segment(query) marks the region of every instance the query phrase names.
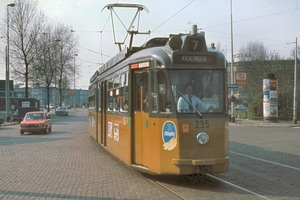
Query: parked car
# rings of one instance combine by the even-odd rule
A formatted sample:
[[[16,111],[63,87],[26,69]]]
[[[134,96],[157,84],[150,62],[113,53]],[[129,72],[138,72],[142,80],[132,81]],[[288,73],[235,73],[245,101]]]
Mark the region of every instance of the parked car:
[[[55,114],[56,115],[61,115],[59,116],[65,115],[66,117],[69,113],[69,110],[65,107],[58,107],[57,109],[56,107]]]
[[[26,132],[42,132],[46,134],[48,132],[46,131],[51,132],[52,128],[52,122],[48,114],[44,112],[38,111],[35,111],[31,112],[27,112],[24,118],[20,123],[20,134],[23,135],[25,131]]]
[[[244,105],[237,105],[235,108],[235,110],[248,110],[248,107]]]

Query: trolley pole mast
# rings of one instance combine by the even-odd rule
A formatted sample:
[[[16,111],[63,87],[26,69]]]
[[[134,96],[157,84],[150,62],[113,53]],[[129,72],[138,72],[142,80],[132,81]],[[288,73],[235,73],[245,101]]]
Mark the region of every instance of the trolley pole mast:
[[[297,124],[297,109],[298,111],[297,106],[297,38],[296,36],[296,40],[295,44],[296,42],[295,55],[295,60],[294,75],[294,96],[293,101],[294,99],[293,104],[293,124]]]

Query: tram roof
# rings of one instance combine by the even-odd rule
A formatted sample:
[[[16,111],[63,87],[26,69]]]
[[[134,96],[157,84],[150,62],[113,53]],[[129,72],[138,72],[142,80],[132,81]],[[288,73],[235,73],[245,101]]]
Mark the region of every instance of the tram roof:
[[[131,56],[135,56],[135,60],[143,54],[136,54],[137,52],[148,49],[149,50],[153,53],[153,51],[160,52],[157,48],[153,48],[156,47],[162,47],[166,46],[168,52],[172,51],[176,52],[176,50],[179,50],[183,48],[188,48],[188,44],[184,44],[187,37],[197,37],[201,38],[202,44],[203,42],[202,52],[207,52],[204,54],[210,54],[214,52],[217,57],[221,56],[219,52],[213,47],[207,47],[205,39],[205,34],[202,32],[194,34],[178,33],[180,34],[172,34],[168,37],[159,37],[153,38],[149,40],[141,46],[137,47],[125,48],[108,61],[104,64],[98,69],[99,74],[100,74],[112,67],[123,61]],[[172,40],[172,37],[182,38],[181,39],[183,43],[179,44],[183,46],[181,46],[174,50],[174,44],[179,41]],[[166,53],[166,50],[162,51]],[[224,57],[223,53],[221,57]],[[141,58],[142,59],[143,55]]]

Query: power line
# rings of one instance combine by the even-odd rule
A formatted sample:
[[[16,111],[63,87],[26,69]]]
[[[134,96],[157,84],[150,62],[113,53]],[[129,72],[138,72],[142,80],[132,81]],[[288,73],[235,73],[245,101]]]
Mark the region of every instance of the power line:
[[[289,41],[276,40],[272,39],[258,38],[250,36],[240,35],[236,34],[232,34],[235,36],[247,38],[261,40],[271,41],[278,42],[284,42],[282,43],[291,42]],[[205,29],[205,31],[210,32],[219,33],[223,34],[230,35],[230,33],[221,32],[210,30]]]
[[[111,57],[109,56],[96,51],[86,48],[79,46],[78,47],[86,50],[97,54],[102,55],[106,57]]]
[[[291,12],[299,10],[299,8],[296,8],[296,9],[284,11],[275,13],[273,13],[265,15],[258,16],[250,18],[243,19],[234,21],[233,23],[237,23],[251,20],[260,18],[267,17],[275,15],[283,14],[284,13]],[[204,27],[207,28],[216,27],[230,24],[230,22],[221,24],[210,26]]]
[[[161,24],[150,32],[153,32],[164,24],[172,18],[183,10],[187,7],[196,0],[193,0],[185,6],[173,15]]]

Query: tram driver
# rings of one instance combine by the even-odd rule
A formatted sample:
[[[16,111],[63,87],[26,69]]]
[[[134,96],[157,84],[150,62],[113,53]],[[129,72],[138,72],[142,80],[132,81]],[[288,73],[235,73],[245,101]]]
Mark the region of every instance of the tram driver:
[[[195,108],[196,109],[200,111],[214,111],[217,109],[215,104],[213,104],[207,103],[201,100],[197,96],[193,95],[193,84],[191,83],[187,83],[189,84],[185,85],[185,94],[179,98],[177,105],[177,108],[178,112],[183,113],[196,112]],[[188,101],[190,102],[187,102]]]

